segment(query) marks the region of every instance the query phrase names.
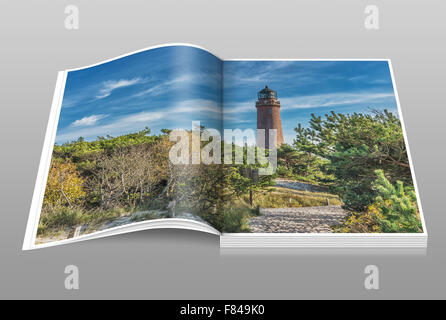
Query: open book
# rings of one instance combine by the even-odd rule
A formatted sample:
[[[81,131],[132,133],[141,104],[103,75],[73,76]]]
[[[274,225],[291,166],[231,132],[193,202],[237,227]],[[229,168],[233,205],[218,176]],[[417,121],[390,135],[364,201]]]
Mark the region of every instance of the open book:
[[[23,246],[25,250],[154,228],[179,228],[211,233],[219,236],[221,247],[427,247],[427,235],[390,60],[386,59],[361,60],[357,59],[311,60],[288,59],[272,60],[224,60],[199,47],[185,44],[170,44],[142,50],[86,67],[59,72],[58,76]]]

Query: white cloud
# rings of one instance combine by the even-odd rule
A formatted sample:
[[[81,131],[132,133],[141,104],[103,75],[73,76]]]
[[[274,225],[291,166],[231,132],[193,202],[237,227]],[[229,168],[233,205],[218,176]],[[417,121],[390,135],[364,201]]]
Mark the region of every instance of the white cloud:
[[[331,107],[348,105],[372,103],[379,102],[394,97],[393,91],[389,93],[340,93],[316,95],[300,96],[281,99],[281,105],[284,110],[295,109],[302,109],[324,107]]]
[[[122,118],[112,125],[114,126],[118,125],[118,127],[125,127],[130,126],[137,123],[146,122],[156,121],[162,119],[164,116],[164,112],[152,112],[145,111],[134,114],[131,114]]]
[[[319,76],[314,69],[320,69],[329,66],[328,62],[321,62],[317,65],[312,64],[311,67],[302,68],[291,73],[287,71],[282,72],[280,71],[289,68],[300,61],[285,60],[283,61],[274,61],[258,63],[255,61],[239,61],[233,66],[229,65],[225,71],[224,84],[225,88],[231,88],[233,87],[258,84],[262,86],[278,82],[292,82],[294,86],[307,85],[310,83],[316,83],[320,82]]]
[[[122,79],[115,81],[116,80],[111,80],[103,82],[102,87],[96,96],[96,99],[101,99],[106,97],[110,95],[114,90],[119,88],[131,86],[141,82],[141,78],[135,78],[133,79]]]
[[[255,101],[254,99],[249,101],[238,103],[228,103],[224,105],[224,109],[223,110],[225,114],[241,113],[253,111],[256,111],[255,105]]]
[[[282,110],[301,109],[324,107],[332,107],[357,104],[363,104],[390,101],[387,99],[394,99],[394,92],[384,92],[382,93],[339,93],[315,95],[302,95],[293,97],[279,98]],[[237,103],[229,103],[224,105],[224,113],[229,116],[231,114],[251,112],[256,112],[254,100]],[[225,119],[230,119],[229,117],[225,117]]]
[[[194,99],[182,101],[174,105],[170,108],[165,111],[168,113],[190,113],[195,112],[193,113],[208,112],[217,113],[219,116],[221,113],[221,109],[220,105],[216,102],[211,100],[201,99]]]
[[[358,76],[354,76],[347,79],[350,81],[357,82],[359,81],[360,82],[372,84],[389,84],[391,80],[390,78],[383,78],[375,79],[371,79],[369,75],[356,75]]]
[[[197,85],[200,84],[211,86],[217,86],[221,84],[221,74],[196,73],[197,74],[184,74],[174,78],[158,84],[152,86],[134,95],[136,97],[146,95],[150,95],[154,96],[162,94],[174,89],[181,88],[181,86],[189,85],[193,84]]]
[[[71,126],[76,127],[93,126],[94,125],[100,120],[108,116],[104,114],[99,114],[97,115],[93,115],[74,121],[71,125]]]
[[[157,95],[161,94],[183,83],[191,82],[193,80],[193,76],[188,74],[186,74],[165,82],[152,86],[149,88],[135,95],[136,96],[147,95],[145,94]]]
[[[140,130],[147,126],[151,128],[155,123],[159,125],[162,120],[167,121],[170,127],[175,127],[175,120],[186,114],[199,116],[205,114],[207,118],[219,119],[221,116],[219,104],[215,101],[202,99],[194,99],[179,102],[164,109],[153,111],[144,111],[127,115],[117,118],[106,124],[98,125],[93,125],[100,119],[98,118],[95,122],[93,117],[105,115],[98,115],[86,117],[76,121],[68,128],[56,137],[57,142],[62,142],[71,141],[83,137],[89,139],[99,136],[104,136],[108,135],[115,136]]]
[[[356,81],[361,81],[365,79],[367,79],[370,77],[367,75],[356,75],[358,76],[349,77],[348,80],[351,81],[355,82]]]
[[[150,125],[151,121],[156,121],[164,117],[164,112],[141,112],[132,114],[118,118],[110,123],[94,126],[93,125],[86,127],[73,129],[72,127],[56,137],[57,142],[71,141],[80,138],[78,137],[91,138],[109,135],[116,136],[124,133],[133,132],[142,129],[146,126]]]

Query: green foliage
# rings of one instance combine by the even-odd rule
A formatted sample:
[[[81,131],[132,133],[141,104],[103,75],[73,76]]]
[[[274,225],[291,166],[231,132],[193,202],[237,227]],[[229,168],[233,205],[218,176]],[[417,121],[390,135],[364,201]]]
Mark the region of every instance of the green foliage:
[[[160,217],[149,210],[155,209],[167,212],[168,203],[176,204],[176,212],[188,212],[196,214],[222,232],[249,232],[247,219],[259,212],[258,207],[281,207],[322,206],[327,204],[327,197],[332,205],[344,204],[346,208],[362,213],[352,214],[343,228],[352,232],[409,232],[420,229],[410,172],[401,126],[398,119],[386,111],[372,115],[355,114],[345,115],[332,112],[323,119],[313,115],[308,128],[296,127],[297,136],[292,146],[284,144],[278,149],[278,167],[275,175],[255,175],[256,170],[268,165],[248,164],[249,152],[259,153],[265,151],[252,146],[243,149],[241,164],[173,165],[168,159],[168,153],[172,144],[168,138],[169,129],[163,129],[161,135],[151,135],[149,129],[117,137],[100,137],[96,140],[88,142],[83,139],[55,146],[38,233],[43,234],[59,229],[69,228],[79,224],[98,224],[137,211],[148,213],[132,217],[137,221]],[[342,198],[329,194],[284,190],[280,188],[271,188],[277,176],[329,186],[330,190]],[[232,143],[233,159],[241,148]],[[376,179],[374,171],[379,169],[384,170],[386,177],[378,171]],[[202,148],[209,142],[204,141]]]
[[[341,203],[338,197],[330,194],[320,193],[316,193],[305,191],[297,191],[284,188],[279,188],[275,187],[273,188],[268,188],[260,192],[255,193],[254,198],[254,206],[259,206],[265,208],[278,208],[299,207],[322,206],[327,205],[327,199],[329,199],[330,205],[340,205]],[[244,195],[243,200],[248,202],[248,197]]]
[[[348,216],[346,220],[342,225],[334,226],[333,228],[334,232],[339,233],[382,233],[378,220],[380,212],[370,207],[367,212],[356,213],[352,213]]]
[[[277,176],[283,178],[293,178],[294,176],[292,169],[286,167],[281,165],[278,165],[276,171]]]
[[[38,231],[37,234],[40,235],[46,232],[51,229],[55,229],[63,227],[71,227],[76,225],[82,223],[83,219],[82,210],[77,208],[73,209],[66,207],[62,207],[50,212],[43,212],[40,218]]]
[[[249,232],[249,228],[247,223],[247,219],[254,214],[255,214],[255,210],[251,209],[248,205],[240,206],[230,206],[224,209],[222,213],[223,224],[222,225],[222,232],[231,233]]]
[[[311,153],[303,151],[298,151],[299,149],[287,144],[282,144],[277,151],[278,164],[277,173],[278,177],[291,178],[295,180],[317,183],[328,183],[332,181],[332,177],[325,174],[322,170],[327,161]]]
[[[144,221],[149,220],[163,218],[167,217],[167,215],[165,214],[161,214],[161,216],[157,210],[147,210],[149,211],[137,212],[133,214],[132,213],[131,220],[134,222]]]
[[[304,128],[299,124],[295,130],[298,134],[293,144],[297,149],[306,152],[316,155],[329,161],[320,169],[335,178],[331,190],[342,197],[345,208],[356,211],[364,211],[373,201],[377,194],[371,185],[375,178],[374,170],[380,169],[384,170],[392,183],[399,179],[408,185],[412,184],[410,168],[400,122],[396,116],[386,110],[382,112],[375,111],[373,115],[356,113],[350,115],[346,115],[333,112],[326,115],[324,120],[322,117],[313,115],[308,128]]]
[[[96,140],[89,142],[86,141],[81,137],[77,140],[59,145],[55,145],[54,150],[56,155],[60,157],[66,155],[73,158],[81,157],[86,154],[98,151],[113,150],[119,147],[128,147],[133,145],[150,144],[158,140],[162,136],[150,135],[150,129],[146,127],[145,129],[134,133],[126,134],[117,137],[113,137],[108,135],[105,137],[100,136]]]
[[[382,217],[378,217],[382,232],[392,232],[396,233],[407,232],[422,232],[422,226],[418,212],[416,195],[412,187],[406,187],[405,189],[403,182],[398,181],[393,186],[385,176],[383,170],[375,170],[377,178],[373,184],[373,187],[379,195],[375,198],[376,203],[374,205],[382,215]]]
[[[55,144],[53,151],[53,158],[72,161],[82,173],[88,174],[90,169],[94,168],[96,159],[104,154],[110,154],[116,152],[116,150],[129,148],[133,146],[139,146],[144,145],[148,146],[157,143],[161,140],[166,138],[167,134],[155,135],[150,135],[150,128],[145,128],[145,129],[137,132],[123,135],[116,137],[109,136],[103,137],[98,137],[97,140],[91,141],[86,141],[81,137],[77,140],[59,145]]]
[[[243,156],[244,165],[174,165],[167,159],[171,144],[168,139],[169,129],[162,130],[162,135],[151,135],[148,128],[139,132],[115,137],[99,137],[94,141],[87,142],[83,138],[54,147],[53,161],[56,165],[53,170],[45,199],[39,234],[53,232],[57,229],[68,228],[81,223],[93,225],[117,218],[124,214],[128,215],[137,210],[148,212],[152,209],[166,210],[168,203],[175,203],[175,212],[190,212],[197,215],[218,229],[223,230],[228,223],[229,229],[246,230],[245,217],[252,213],[252,209],[236,209],[226,206],[252,191],[260,190],[263,186],[272,184],[272,176],[261,176],[255,180],[241,175],[245,169],[254,169],[258,167],[247,164],[247,154],[245,149]],[[62,180],[73,195],[70,199],[72,204],[60,199],[60,184]],[[148,214],[131,216],[134,221],[153,219],[156,215]],[[61,180],[59,171],[66,172]],[[202,147],[209,143],[202,141]],[[76,189],[78,195],[74,197]]]
[[[53,233],[58,230],[67,228],[71,228],[83,224],[90,224],[94,226],[117,218],[124,214],[133,210],[132,208],[114,208],[105,211],[100,209],[88,210],[79,207],[73,208],[61,206],[63,207],[52,208],[52,209],[45,208],[41,215],[38,228],[37,235],[43,236],[49,233]]]
[[[334,228],[335,232],[346,233],[412,233],[422,232],[422,226],[417,206],[417,202],[415,193],[412,187],[404,187],[403,182],[398,181],[393,185],[386,177],[383,170],[375,170],[376,178],[372,185],[377,194],[372,204],[368,206],[367,212],[353,213],[348,217],[343,225]]]
[[[150,128],[145,130],[117,137],[100,137],[95,141],[88,142],[81,138],[75,141],[55,146],[47,183],[39,228],[40,234],[82,223],[95,224],[119,217],[123,212],[130,213],[137,207],[146,209],[152,206],[158,208],[166,200],[159,196],[165,185],[167,178],[167,160],[170,143],[166,134],[158,135],[150,135]]]

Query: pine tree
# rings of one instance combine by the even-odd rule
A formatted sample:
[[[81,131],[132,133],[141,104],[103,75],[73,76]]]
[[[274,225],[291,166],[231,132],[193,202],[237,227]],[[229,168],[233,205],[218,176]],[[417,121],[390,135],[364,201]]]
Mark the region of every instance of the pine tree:
[[[377,178],[372,185],[378,196],[376,197],[374,206],[377,207],[382,214],[382,218],[377,218],[381,226],[382,232],[392,232],[396,233],[407,232],[422,232],[422,226],[419,218],[416,197],[415,193],[412,188],[404,188],[403,182],[399,181],[398,180],[394,186],[385,176],[383,170],[375,170]]]
[[[412,184],[410,168],[401,125],[399,119],[388,110],[375,111],[371,114],[356,113],[347,115],[333,112],[326,114],[325,118],[313,115],[307,128],[298,125],[295,129],[297,135],[293,145],[300,151],[307,152],[328,160],[327,164],[323,166],[323,171],[334,176],[334,183],[332,191],[342,197],[346,209],[360,212],[365,211],[377,195],[371,184],[376,178],[374,170],[381,169],[385,171],[388,179],[393,183],[399,180],[403,181],[407,186]]]

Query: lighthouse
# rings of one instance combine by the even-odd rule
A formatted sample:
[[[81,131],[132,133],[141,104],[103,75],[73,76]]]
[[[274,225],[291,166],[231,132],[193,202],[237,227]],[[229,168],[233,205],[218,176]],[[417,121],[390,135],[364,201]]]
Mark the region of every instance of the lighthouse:
[[[257,117],[257,129],[265,129],[265,139],[260,135],[258,130],[257,145],[266,149],[269,149],[273,147],[273,141],[269,141],[269,129],[276,129],[277,145],[278,148],[284,142],[283,135],[280,112],[280,101],[277,100],[277,92],[265,86],[265,88],[258,92],[258,100],[256,101]]]

